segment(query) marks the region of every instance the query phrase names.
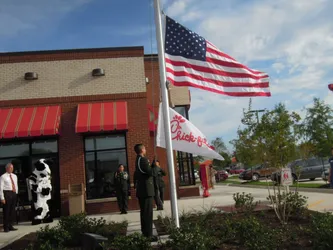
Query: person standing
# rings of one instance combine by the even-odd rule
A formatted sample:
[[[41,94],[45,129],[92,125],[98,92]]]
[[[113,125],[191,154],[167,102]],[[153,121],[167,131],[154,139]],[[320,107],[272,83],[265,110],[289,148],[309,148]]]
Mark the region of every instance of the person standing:
[[[210,178],[211,188],[214,189],[215,187],[216,182],[216,178],[215,176],[217,172],[213,167],[213,165],[209,165],[210,174]]]
[[[121,214],[127,214],[128,206],[128,192],[130,183],[129,180],[129,176],[127,172],[125,171],[124,170],[124,166],[121,164],[120,164],[116,173],[115,174],[115,182],[116,194],[119,208],[121,212]]]
[[[6,168],[6,173],[3,174],[0,178],[0,197],[1,203],[3,206],[3,224],[4,232],[14,231],[18,229],[13,227],[13,224],[15,216],[15,211],[17,199],[18,187],[17,177],[13,172],[14,168],[12,164],[13,163],[8,163],[5,168]]]
[[[138,144],[133,148],[137,155],[135,165],[136,166],[134,176],[134,185],[136,189],[136,195],[139,201],[140,211],[141,230],[143,235],[148,238],[154,241],[153,234],[153,205],[152,201],[155,194],[154,192],[153,175],[153,169],[154,165],[150,166],[149,160],[145,157],[146,155],[146,147],[142,144]]]
[[[166,172],[160,167],[160,163],[157,159],[154,163],[155,164],[154,171],[154,179],[155,195],[154,197],[157,208],[157,210],[163,210],[164,198],[164,192],[165,184],[163,178],[165,175],[166,177]]]
[[[330,184],[330,187],[333,188],[333,178],[332,180],[333,174],[333,146],[331,149],[331,153],[332,155],[329,159],[330,166],[328,180]]]

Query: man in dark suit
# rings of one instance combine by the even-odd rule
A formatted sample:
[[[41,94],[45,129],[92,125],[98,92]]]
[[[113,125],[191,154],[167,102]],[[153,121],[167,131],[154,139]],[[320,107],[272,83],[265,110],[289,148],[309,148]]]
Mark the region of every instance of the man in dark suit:
[[[163,210],[164,196],[164,192],[165,184],[163,178],[163,176],[166,176],[166,172],[160,167],[160,163],[157,159],[154,163],[155,167],[154,168],[154,181],[155,195],[154,197],[157,208],[157,210]]]
[[[134,186],[136,190],[136,195],[139,201],[140,209],[141,230],[143,235],[148,238],[154,240],[153,233],[152,235],[153,229],[153,198],[155,194],[154,192],[153,175],[153,167],[155,166],[150,166],[149,160],[145,157],[146,155],[146,147],[142,144],[136,144],[134,148],[137,155],[135,164],[136,168],[134,175]]]

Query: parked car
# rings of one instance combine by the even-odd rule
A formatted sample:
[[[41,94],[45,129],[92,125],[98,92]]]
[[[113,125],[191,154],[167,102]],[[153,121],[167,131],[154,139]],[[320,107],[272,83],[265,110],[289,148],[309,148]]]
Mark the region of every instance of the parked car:
[[[300,159],[297,160],[292,162],[287,165],[287,168],[291,168],[293,179],[294,182],[298,180],[305,179],[315,180],[317,178],[322,178],[322,174],[325,169],[329,167],[329,163],[326,161],[323,162],[321,158],[314,157],[306,160]],[[280,171],[276,171],[278,172],[273,173],[271,177],[272,181],[279,182],[280,182]],[[299,170],[296,169],[299,167]]]
[[[269,177],[278,169],[267,166],[269,165],[263,164],[259,164],[242,172],[239,176],[239,179],[245,180],[249,180],[258,181],[260,178],[265,177]]]
[[[322,178],[324,181],[328,181],[329,169],[329,167],[325,167],[324,171],[322,173]]]
[[[239,174],[245,171],[245,169],[241,168],[233,168],[231,169],[230,169],[229,173],[233,175],[234,174]]]
[[[215,176],[216,180],[216,182],[224,181],[224,180],[228,179],[229,176],[227,171],[223,170],[218,170]]]

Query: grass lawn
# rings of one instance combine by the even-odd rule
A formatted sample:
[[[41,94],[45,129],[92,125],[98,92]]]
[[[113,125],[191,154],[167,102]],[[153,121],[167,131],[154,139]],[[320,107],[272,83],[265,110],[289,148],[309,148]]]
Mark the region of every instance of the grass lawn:
[[[238,180],[239,179],[238,175],[236,176],[231,176],[227,179],[230,180],[236,180],[234,179]]]
[[[233,184],[244,185],[263,186],[267,186],[267,185],[271,186],[275,185],[271,182],[262,182],[256,181],[258,182],[250,181],[245,181],[241,182],[239,181],[235,181],[235,179],[228,179],[228,180],[221,182],[217,183],[220,184]],[[315,183],[298,183],[298,185],[299,188],[329,188],[329,184]],[[295,184],[290,187],[296,187],[297,185],[297,184]]]

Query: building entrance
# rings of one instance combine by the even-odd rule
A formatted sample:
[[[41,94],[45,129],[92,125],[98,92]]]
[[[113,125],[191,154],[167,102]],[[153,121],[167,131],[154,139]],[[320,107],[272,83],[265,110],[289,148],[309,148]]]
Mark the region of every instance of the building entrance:
[[[0,175],[4,174],[6,164],[10,162],[14,165],[14,172],[18,178],[18,200],[20,206],[28,206],[32,203],[29,201],[27,179],[34,169],[35,162],[43,158],[48,159],[52,159],[53,163],[51,167],[51,180],[53,189],[52,192],[52,209],[51,209],[53,217],[59,217],[61,213],[60,208],[60,179],[59,168],[58,145],[57,138],[52,139],[21,141],[0,142]]]

